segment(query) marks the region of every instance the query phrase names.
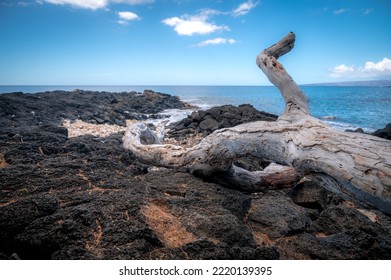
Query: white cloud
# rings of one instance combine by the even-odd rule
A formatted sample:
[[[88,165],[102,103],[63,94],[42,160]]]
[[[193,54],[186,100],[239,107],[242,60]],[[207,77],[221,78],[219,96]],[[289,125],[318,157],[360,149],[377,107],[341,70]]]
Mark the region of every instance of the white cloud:
[[[126,11],[117,12],[120,19],[118,22],[119,24],[126,25],[130,22],[129,21],[139,20],[141,18],[138,15],[132,12]]]
[[[155,0],[110,0],[110,2],[117,3],[122,3],[130,5],[138,5],[151,4],[155,2]]]
[[[130,21],[140,19],[138,15],[132,12],[122,11],[123,12],[118,12],[119,17],[124,20]]]
[[[337,66],[331,71],[330,76],[334,78],[380,78],[391,77],[391,59],[386,57],[382,60],[378,62],[374,62],[370,61],[366,62],[362,67],[347,66],[343,64]]]
[[[77,8],[91,9],[94,10],[107,7],[108,6],[110,2],[115,3],[121,3],[131,5],[135,5],[150,4],[155,2],[155,0],[38,0],[40,1],[36,1],[39,3],[43,1],[48,3],[60,5],[70,5]]]
[[[206,8],[207,9],[201,9],[199,15],[202,16],[207,17],[215,15],[227,14],[228,13],[224,12],[218,10]]]
[[[333,11],[334,14],[337,15],[342,14],[348,11],[350,9],[341,8],[341,9]]]
[[[243,3],[239,5],[236,9],[232,11],[232,15],[236,17],[245,15],[248,13],[260,3],[258,2],[254,2],[253,0],[249,0],[249,1]]]
[[[365,9],[363,12],[363,15],[367,15],[373,12],[375,10],[372,8],[367,8],[369,9]]]
[[[203,35],[212,33],[217,31],[224,30],[230,30],[227,26],[222,25],[218,25],[208,22],[208,17],[212,14],[209,12],[213,10],[207,10],[206,13],[204,9],[199,15],[191,16],[186,15],[179,17],[175,17],[164,19],[162,22],[167,25],[173,27],[176,32],[180,35],[193,36],[191,35],[198,34]]]
[[[376,63],[370,61],[365,63],[364,67],[361,71],[364,73],[372,75],[391,74],[391,59],[385,58],[383,60]]]
[[[203,47],[211,45],[214,45],[229,44],[231,45],[237,43],[237,41],[236,40],[231,38],[232,39],[220,38],[214,38],[216,39],[212,39],[206,40],[194,46],[199,47]]]
[[[349,75],[355,71],[353,66],[346,66],[345,64],[341,64],[341,65],[335,67],[332,71],[330,75],[331,77],[335,77],[336,78],[345,76]]]
[[[21,7],[26,7],[31,5],[31,3],[30,2],[26,2],[20,1],[21,2],[17,2],[17,5]]]
[[[87,9],[91,9],[93,10],[106,7],[108,3],[108,0],[42,0],[44,1],[52,4],[63,5],[70,5],[74,7]]]
[[[2,6],[10,8],[15,6],[22,7],[27,7],[33,4],[31,2],[19,1],[17,2],[12,3],[6,2],[0,2],[0,6]]]

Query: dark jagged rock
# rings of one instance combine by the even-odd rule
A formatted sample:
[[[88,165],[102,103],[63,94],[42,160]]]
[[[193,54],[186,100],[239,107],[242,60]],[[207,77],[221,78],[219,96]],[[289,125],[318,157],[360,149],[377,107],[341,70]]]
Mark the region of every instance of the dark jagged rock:
[[[390,140],[391,140],[391,123],[387,124],[383,129],[380,129],[374,132],[373,135]]]
[[[188,106],[177,97],[166,94],[145,90],[144,93],[133,92],[113,93],[76,90],[72,92],[61,91],[47,92],[33,94],[13,93],[1,95],[0,110],[0,114],[2,125],[11,128],[13,133],[17,127],[23,126],[26,122],[32,125],[61,124],[63,119],[67,119],[71,120],[80,119],[87,122],[102,124],[104,123],[111,124],[125,125],[125,119],[132,119],[139,120],[146,119],[146,114],[156,114],[166,109],[181,109]]]
[[[310,231],[317,234],[322,233],[326,235],[335,234],[341,232],[358,230],[363,231],[374,236],[382,235],[381,236],[390,234],[389,231],[382,228],[379,223],[373,222],[360,212],[353,208],[345,207],[341,205],[330,207],[321,213],[320,217],[312,225]],[[351,221],[355,221],[355,224],[351,223]]]
[[[314,177],[306,176],[297,184],[292,188],[289,194],[294,203],[301,206],[305,208],[309,214],[312,220],[317,219],[320,213],[325,209],[331,205],[335,205],[341,203],[342,199],[336,194],[331,192],[322,186],[321,182]]]
[[[384,128],[376,130],[375,132],[371,133],[373,135],[382,138],[386,139],[391,140],[391,122],[384,127]],[[363,129],[362,128],[358,128],[354,130],[349,129],[344,131],[348,132],[365,133]]]
[[[194,112],[186,118],[170,126],[171,129],[170,134],[171,137],[182,138],[186,138],[186,136],[190,134],[199,133],[205,136],[218,129],[232,127],[243,123],[255,121],[275,121],[278,117],[275,115],[259,111],[249,104],[246,104],[238,106],[227,105],[218,107],[214,107],[206,111],[202,110],[196,111]]]
[[[354,130],[350,129],[347,129],[344,131],[348,132],[363,133],[365,133],[363,129],[362,128],[358,128]]]
[[[291,252],[295,252],[293,256],[297,258],[324,259],[330,260],[341,259],[349,260],[352,259],[368,259],[370,247],[375,243],[371,236],[363,232],[355,231],[348,231],[326,236],[320,236],[318,237],[311,234],[305,233],[301,235],[295,240],[288,240],[280,241],[279,245],[284,247]],[[373,256],[371,252],[371,258],[377,259],[377,257]],[[289,255],[284,257],[292,258]]]
[[[105,137],[88,136],[68,137],[68,130],[61,126],[63,118],[82,119],[91,123],[100,119],[105,123],[124,123],[126,119],[142,118],[147,114],[155,114],[166,108],[181,108],[187,106],[175,98],[150,92],[117,94],[77,91],[34,94],[0,94],[0,259],[282,259],[391,259],[391,219],[380,212],[365,212],[376,216],[370,219],[338,197],[332,195],[311,181],[303,181],[291,190],[266,191],[262,193],[247,194],[230,187],[204,181],[188,173],[146,166],[136,160],[135,156],[122,148],[122,132]],[[238,107],[226,106],[196,113],[176,124],[177,137],[184,137],[193,133],[210,133],[218,123],[219,128],[266,116],[247,105]],[[267,164],[250,156],[236,160],[236,165],[257,171]],[[200,123],[209,119],[205,127],[200,129]]]
[[[250,224],[253,231],[265,234],[270,238],[277,238],[289,236],[304,232],[307,227],[309,226],[311,221],[308,214],[306,213],[305,209],[293,203],[293,201],[279,193],[271,191],[257,199],[253,199],[248,218]]]
[[[274,260],[279,259],[279,253],[276,247],[263,246],[253,247],[245,247],[229,246],[225,244],[216,244],[210,241],[204,240],[199,240],[176,249],[163,249],[157,252],[153,252],[152,257],[154,258],[163,256],[163,259],[173,259],[177,258],[186,259],[219,260],[235,259],[236,260]]]
[[[340,206],[331,207],[322,212],[318,220],[312,224],[307,233],[300,235],[295,239],[281,242],[279,245],[289,249],[288,251],[302,254],[303,258],[322,259],[389,259],[391,256],[391,246],[390,231],[379,224],[371,221],[365,216],[355,209],[349,208],[339,205]]]

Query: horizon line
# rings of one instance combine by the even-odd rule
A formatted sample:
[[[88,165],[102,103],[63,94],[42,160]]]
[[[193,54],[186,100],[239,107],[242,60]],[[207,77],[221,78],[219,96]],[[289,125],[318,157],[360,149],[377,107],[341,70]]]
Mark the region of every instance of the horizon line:
[[[198,86],[202,87],[209,86],[215,87],[222,86],[234,86],[232,87],[241,86],[275,86],[270,82],[266,84],[0,84],[1,87],[16,87],[20,86],[21,87],[34,86],[57,87],[74,87],[78,86],[83,87],[93,86],[98,87],[98,86],[105,87],[128,87],[132,86],[137,87],[149,86],[153,87],[176,86],[180,87],[181,86],[191,86],[193,87]],[[377,83],[381,82],[384,83],[391,83],[391,78],[389,79],[365,80],[358,80],[336,81],[321,82],[301,83],[296,83],[300,86],[330,85],[349,84],[354,84]]]

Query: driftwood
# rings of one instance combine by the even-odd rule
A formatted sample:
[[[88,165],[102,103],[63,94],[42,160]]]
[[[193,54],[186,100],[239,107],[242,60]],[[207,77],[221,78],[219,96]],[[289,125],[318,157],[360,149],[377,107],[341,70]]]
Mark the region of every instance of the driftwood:
[[[364,204],[373,206],[391,215],[391,142],[371,135],[338,131],[310,115],[308,99],[278,61],[276,60],[294,47],[295,35],[291,32],[274,45],[264,50],[257,56],[256,63],[274,85],[282,92],[286,105],[285,110],[276,122],[256,122],[243,124],[235,127],[218,130],[206,137],[198,144],[189,148],[166,144],[160,144],[163,136],[161,128],[158,135],[141,123],[129,125],[123,139],[125,148],[130,150],[141,160],[149,164],[171,168],[181,168],[207,177],[217,173],[225,175],[227,179],[248,190],[257,190],[268,185],[289,185],[306,175],[316,176],[326,188],[359,201]],[[274,162],[271,166],[262,171],[251,172],[238,167],[233,164],[236,158],[247,155]]]

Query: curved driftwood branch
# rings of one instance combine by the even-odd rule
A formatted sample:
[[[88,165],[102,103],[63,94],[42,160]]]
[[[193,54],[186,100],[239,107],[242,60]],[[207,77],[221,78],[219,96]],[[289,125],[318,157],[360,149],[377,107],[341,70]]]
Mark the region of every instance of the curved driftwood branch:
[[[247,190],[259,190],[264,186],[288,185],[297,181],[299,177],[308,174],[317,174],[327,188],[373,206],[391,215],[391,142],[374,136],[339,131],[328,126],[310,115],[308,99],[276,59],[292,49],[295,38],[293,33],[290,33],[276,44],[262,51],[257,58],[257,64],[265,73],[271,82],[279,88],[285,100],[286,106],[284,113],[276,122],[256,122],[243,124],[232,128],[221,129],[204,138],[199,144],[189,148],[178,146],[160,144],[158,136],[144,125],[139,123],[128,126],[127,130],[123,139],[125,148],[130,150],[141,160],[150,164],[172,168],[182,168],[207,177],[217,173],[225,175],[227,180],[236,184]],[[259,172],[251,172],[232,165],[236,158],[248,155],[277,163]]]
[[[309,115],[310,113],[308,99],[284,68],[277,60],[281,56],[287,53],[294,47],[295,37],[295,33],[291,32],[274,45],[264,50],[257,56],[256,63],[260,69],[264,72],[267,77],[280,91],[285,101],[286,105],[283,116],[291,118],[296,116],[298,114],[302,114]]]

